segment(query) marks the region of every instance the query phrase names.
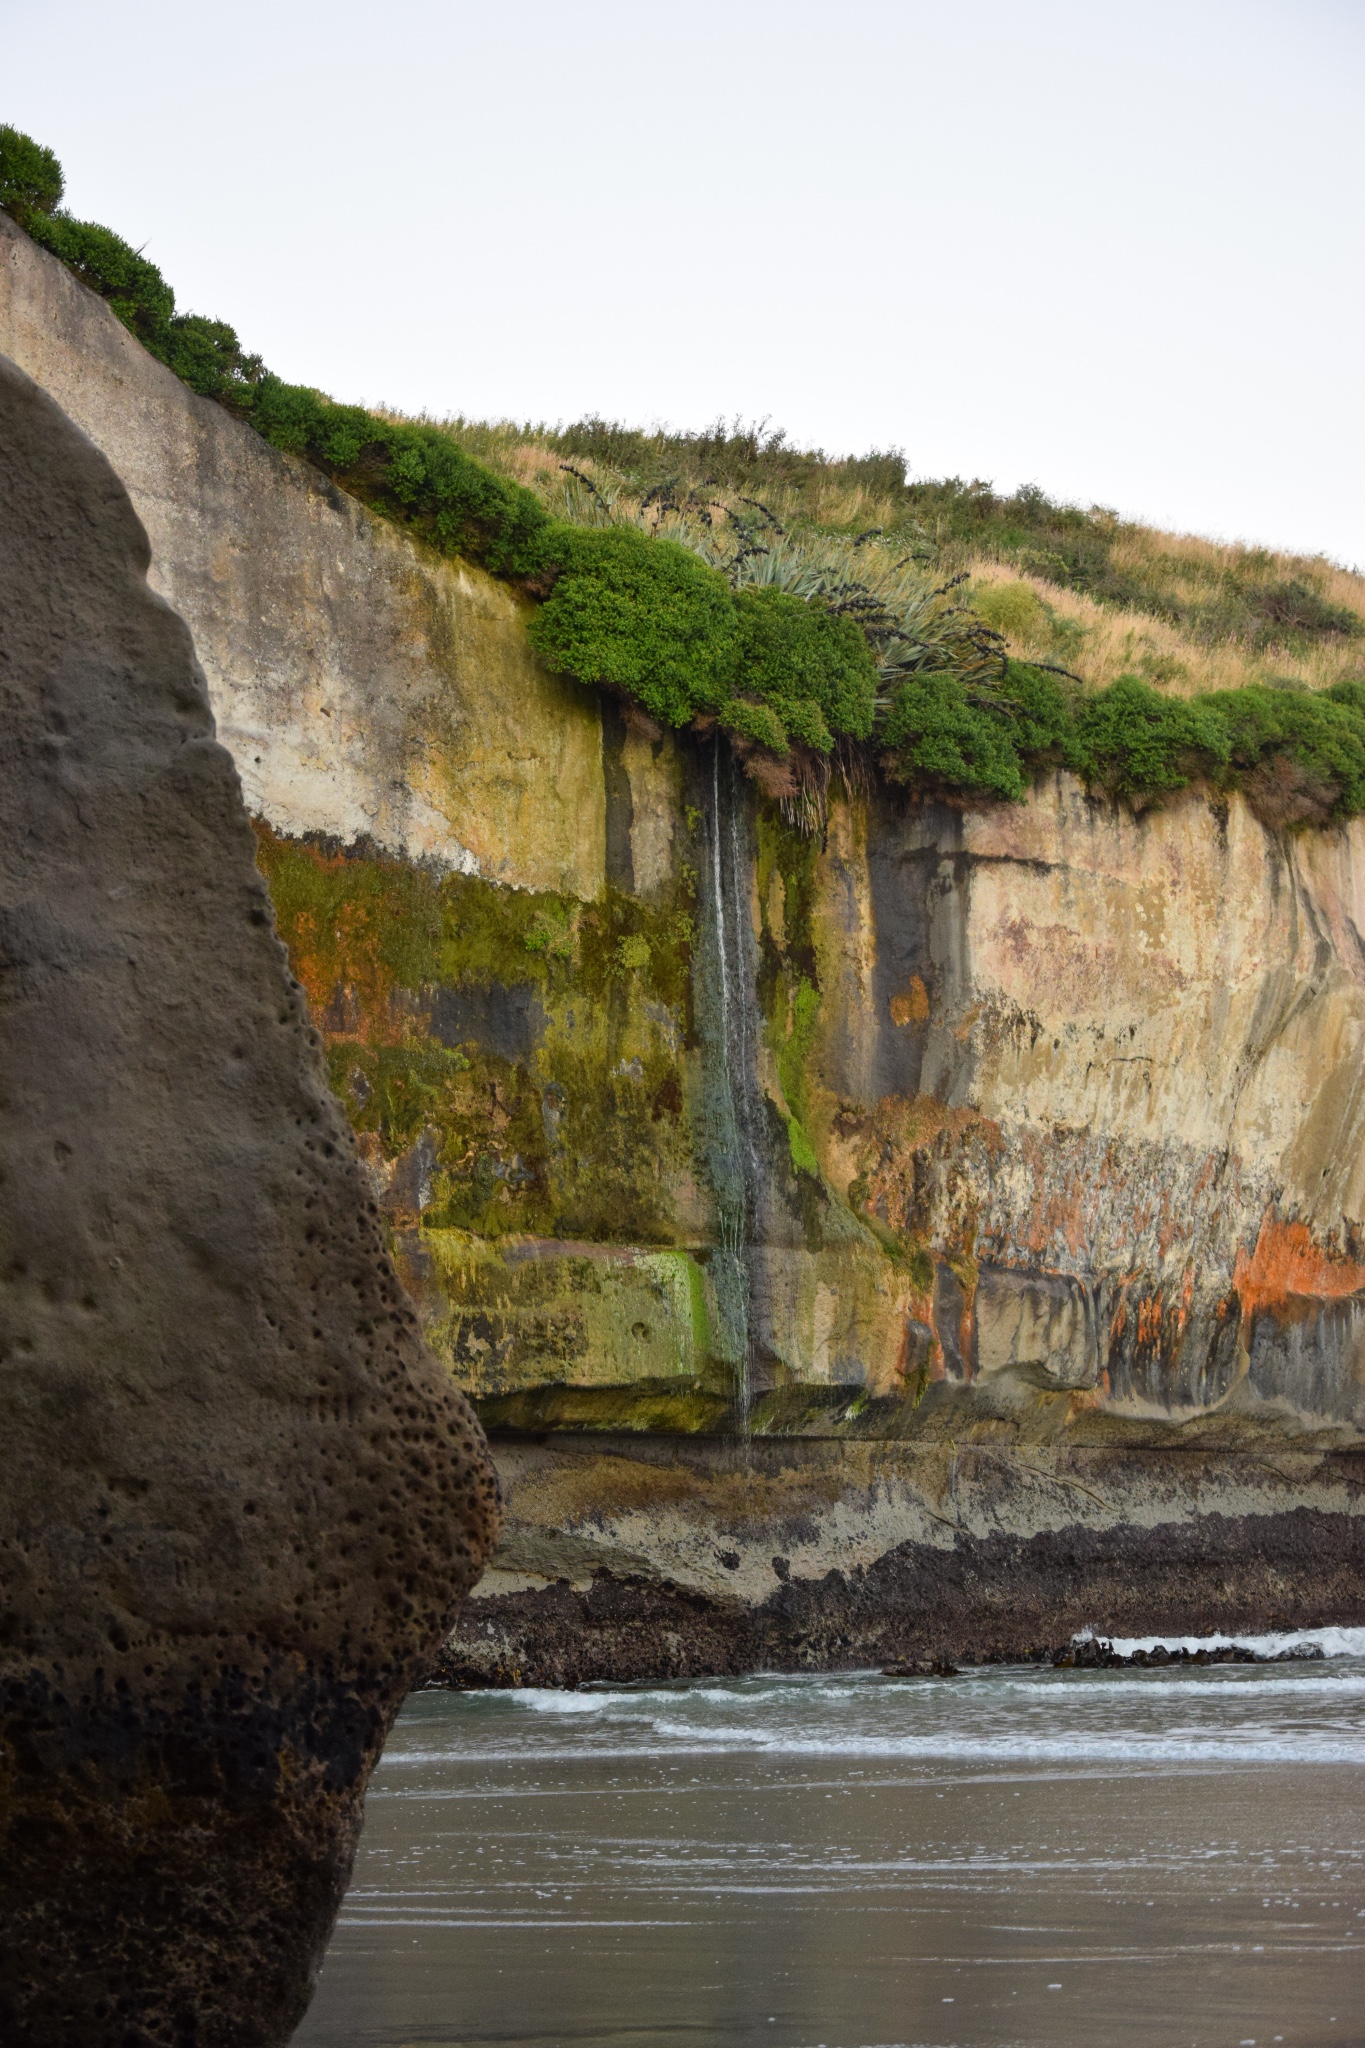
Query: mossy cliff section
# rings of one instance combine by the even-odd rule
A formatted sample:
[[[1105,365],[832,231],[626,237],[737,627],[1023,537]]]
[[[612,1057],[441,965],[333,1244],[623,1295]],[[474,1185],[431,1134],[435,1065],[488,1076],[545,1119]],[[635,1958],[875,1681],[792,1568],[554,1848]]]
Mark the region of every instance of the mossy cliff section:
[[[353,1139],[325,1081],[318,1038],[276,941],[232,762],[218,742],[186,627],[146,586],[146,538],[111,467],[27,376],[0,361],[0,695],[6,739],[0,759],[0,1062],[6,1101],[0,1144],[0,1588],[0,2037],[30,2048],[280,2048],[301,2018],[350,1869],[367,1778],[405,1693],[425,1675],[498,1532],[497,1484],[472,1412],[427,1348],[398,1285]]]
[[[352,1116],[435,1342],[497,1426],[711,1430],[905,1438],[974,1431],[1008,1441],[1100,1430],[1170,1442],[1194,1419],[1237,1414],[1268,1434],[1354,1442],[1361,1432],[1361,1062],[1365,993],[1355,938],[1362,827],[1276,840],[1237,799],[1221,810],[1196,797],[1138,818],[1057,776],[1026,809],[902,811],[879,799],[835,800],[823,846],[717,768],[716,751],[645,740],[632,753],[617,736],[608,835],[624,863],[632,833],[673,849],[648,895],[609,883],[593,902],[507,889],[262,834],[260,854],[293,963],[328,1039],[333,1082]]]

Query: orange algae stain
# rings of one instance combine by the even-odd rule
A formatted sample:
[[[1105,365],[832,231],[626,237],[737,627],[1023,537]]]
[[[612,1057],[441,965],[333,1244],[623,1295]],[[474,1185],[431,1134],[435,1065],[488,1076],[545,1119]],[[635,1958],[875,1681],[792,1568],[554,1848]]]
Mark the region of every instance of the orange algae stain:
[[[893,1024],[899,1027],[914,1023],[927,1021],[930,1014],[930,1003],[926,985],[922,977],[917,974],[911,977],[908,988],[890,998],[889,1011]]]
[[[1147,1296],[1137,1306],[1137,1340],[1143,1344],[1156,1344],[1160,1339],[1163,1316],[1163,1304],[1158,1296]]]
[[[1073,1173],[1059,1187],[1051,1185],[1055,1171],[1055,1149],[1033,1130],[1019,1133],[1018,1145],[1033,1186],[1028,1212],[1018,1231],[1022,1243],[1036,1257],[1043,1257],[1059,1239],[1073,1256],[1081,1256],[1087,1247],[1086,1202],[1095,1189]]]
[[[974,1027],[983,1013],[984,1005],[978,1001],[965,1012],[953,1028],[953,1036],[959,1043],[966,1043]]]
[[[1248,1256],[1245,1247],[1239,1247],[1232,1281],[1244,1314],[1285,1302],[1291,1295],[1338,1299],[1365,1290],[1365,1264],[1333,1256],[1330,1251],[1315,1243],[1306,1224],[1281,1222],[1268,1211],[1262,1221],[1254,1250]]]
[[[257,862],[271,892],[278,934],[287,949],[291,970],[305,991],[311,1014],[328,1039],[383,1044],[399,1043],[413,1033],[412,1003],[405,1004],[389,953],[411,907],[402,897],[412,886],[399,863],[356,859],[344,851],[332,853],[313,843],[290,841],[256,820]]]

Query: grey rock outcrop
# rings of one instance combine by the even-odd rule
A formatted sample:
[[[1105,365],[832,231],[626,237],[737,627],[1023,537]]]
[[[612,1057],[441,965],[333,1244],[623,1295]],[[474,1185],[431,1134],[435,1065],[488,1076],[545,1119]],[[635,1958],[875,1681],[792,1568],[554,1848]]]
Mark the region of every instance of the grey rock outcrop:
[[[350,1866],[366,1779],[399,1703],[446,1632],[497,1531],[497,1488],[473,1414],[425,1348],[388,1260],[346,1123],[327,1088],[317,1039],[274,932],[233,765],[218,743],[187,628],[146,585],[147,540],[108,462],[25,375],[0,358],[0,680],[5,736],[0,773],[0,1406],[5,1445],[0,1517],[0,2033],[16,2044],[249,2048],[285,2041],[301,2014]]]

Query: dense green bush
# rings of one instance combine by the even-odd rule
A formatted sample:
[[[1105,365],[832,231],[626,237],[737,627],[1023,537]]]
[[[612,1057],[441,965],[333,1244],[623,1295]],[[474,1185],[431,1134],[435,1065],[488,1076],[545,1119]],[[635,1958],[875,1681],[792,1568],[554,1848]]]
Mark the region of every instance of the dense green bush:
[[[35,218],[29,224],[29,233],[63,261],[79,279],[104,296],[129,330],[158,354],[174,314],[174,295],[157,268],[112,231],[59,213]]]
[[[1014,743],[1007,720],[971,701],[960,678],[942,671],[908,678],[898,690],[880,735],[887,747],[886,766],[893,779],[905,783],[931,782],[954,792],[979,793],[1016,801],[1024,795],[1027,780],[1024,763]]]
[[[1102,693],[1066,695],[1050,676],[1012,661],[998,689],[969,689],[953,674],[929,674],[903,683],[880,730],[886,769],[895,781],[933,784],[953,793],[1018,799],[1038,767],[1059,764],[1081,775],[1092,787],[1132,799],[1172,793],[1200,775],[1219,788],[1245,788],[1269,823],[1320,822],[1365,811],[1365,682],[1343,682],[1324,694],[1256,686],[1184,700],[1163,695],[1138,678],[1126,675]],[[1266,780],[1271,763],[1281,764],[1277,778]]]
[[[0,124],[0,205],[30,231],[34,216],[50,216],[59,204],[64,192],[64,181],[60,163],[54,154],[8,124]]]
[[[970,702],[961,680],[946,671],[911,678],[901,685],[886,723],[884,737],[890,744],[888,763],[893,778],[902,782],[939,784],[950,790],[1018,800],[1025,794],[1026,778],[1024,766],[1005,725]]]
[[[725,578],[685,547],[630,528],[578,529],[556,526],[550,545],[561,570],[550,594],[530,624],[531,643],[555,666],[591,684],[607,684],[635,698],[663,725],[685,726],[700,714],[718,712],[733,694],[738,650],[738,633],[733,598]]]
[[[789,735],[776,711],[768,704],[744,696],[727,700],[719,715],[719,723],[723,730],[737,738],[754,743],[779,756],[790,751]]]
[[[1346,813],[1365,811],[1365,684],[1346,682],[1324,694],[1255,687],[1211,694],[1197,701],[1219,718],[1228,737],[1230,767],[1241,780],[1276,756],[1287,758],[1298,768],[1303,789],[1315,793],[1321,808]]]
[[[894,780],[906,783],[931,781],[955,792],[976,793],[1016,800],[1024,794],[1032,769],[1047,762],[1083,770],[1075,720],[1066,696],[1052,677],[1030,665],[1009,661],[998,685],[970,687],[950,672],[910,677],[899,686],[879,736],[888,749],[884,764]]]
[[[1220,716],[1203,699],[1185,700],[1167,696],[1132,675],[1123,677],[1085,702],[1076,721],[1076,737],[1080,766],[1089,781],[1117,795],[1169,792],[1183,787],[1194,773],[1216,771],[1226,766],[1231,749],[1227,730]]]
[[[739,638],[737,689],[769,708],[778,720],[783,739],[772,750],[786,752],[788,736],[815,751],[828,754],[837,734],[865,740],[872,732],[878,674],[865,635],[853,619],[841,617],[774,587],[740,589],[735,596]]]
[[[196,315],[176,315],[170,320],[168,331],[152,349],[194,392],[223,403],[244,403],[262,368],[259,358],[244,355],[234,329],[227,323]]]
[[[865,740],[873,729],[877,672],[865,635],[854,622],[774,588],[732,590],[723,575],[685,547],[630,527],[583,529],[559,526],[546,544],[560,568],[552,592],[531,624],[531,641],[550,662],[589,683],[609,685],[635,698],[660,722],[677,727],[716,713],[724,730],[784,755],[793,742],[828,755],[838,734]]]
[[[469,456],[441,429],[419,423],[386,420],[360,407],[335,404],[317,392],[264,373],[239,398],[248,418],[272,445],[307,457],[377,508],[401,519],[443,552],[463,554],[499,574],[530,577],[545,570],[551,559],[547,545],[552,522],[532,492],[501,479]]]

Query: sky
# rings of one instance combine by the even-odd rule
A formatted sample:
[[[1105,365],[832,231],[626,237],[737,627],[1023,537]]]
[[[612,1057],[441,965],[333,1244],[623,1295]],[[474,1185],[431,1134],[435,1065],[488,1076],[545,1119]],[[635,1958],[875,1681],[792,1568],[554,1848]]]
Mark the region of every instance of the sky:
[[[350,400],[442,415],[562,422],[588,415],[689,428],[736,416],[836,454],[899,447],[914,475],[979,477],[1195,532],[1365,561],[1365,0],[684,0],[385,0],[239,0],[228,10],[165,0],[0,0],[0,115],[58,152],[72,213],[113,227],[162,266],[182,309],[227,319],[278,374]]]

